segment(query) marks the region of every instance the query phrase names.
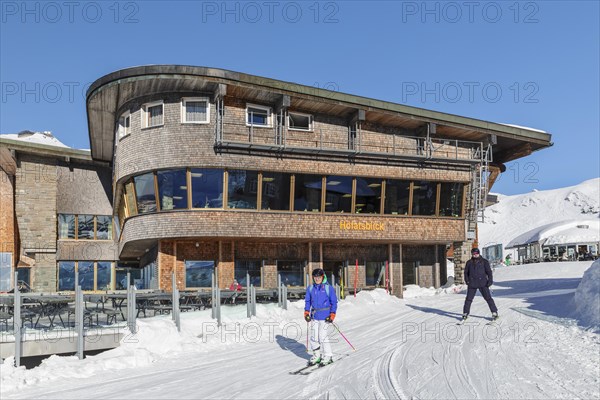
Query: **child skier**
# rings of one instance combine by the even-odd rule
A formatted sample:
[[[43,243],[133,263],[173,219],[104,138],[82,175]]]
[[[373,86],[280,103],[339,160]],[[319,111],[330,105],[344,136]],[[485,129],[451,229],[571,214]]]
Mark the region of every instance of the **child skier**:
[[[311,329],[311,348],[314,354],[309,361],[309,365],[319,364],[324,365],[329,364],[333,362],[333,355],[327,332],[330,323],[332,323],[335,317],[337,308],[337,299],[335,289],[328,283],[323,269],[318,268],[312,271],[313,284],[309,285],[306,292],[304,317],[307,322],[312,322]]]

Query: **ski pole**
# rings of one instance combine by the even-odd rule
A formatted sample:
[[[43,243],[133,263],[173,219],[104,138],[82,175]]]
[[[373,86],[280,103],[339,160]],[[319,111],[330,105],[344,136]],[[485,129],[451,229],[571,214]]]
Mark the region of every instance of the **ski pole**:
[[[309,323],[307,320],[307,326],[306,343],[306,351],[309,352]]]
[[[350,346],[355,352],[357,350],[354,347],[348,340],[340,330],[336,324],[332,322],[331,322],[332,324],[344,339]]]

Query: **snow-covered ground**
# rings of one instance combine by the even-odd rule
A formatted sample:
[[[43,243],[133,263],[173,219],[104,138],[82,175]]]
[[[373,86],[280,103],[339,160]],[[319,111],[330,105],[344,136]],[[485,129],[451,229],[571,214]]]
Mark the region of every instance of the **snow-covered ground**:
[[[474,301],[470,322],[462,326],[455,324],[462,311],[464,293],[449,293],[403,300],[388,296],[383,290],[363,292],[340,303],[336,323],[358,351],[352,351],[340,336],[335,334],[333,347],[340,360],[307,376],[290,375],[289,371],[301,367],[309,357],[306,351],[306,324],[302,318],[303,301],[291,303],[287,312],[272,305],[257,305],[258,318],[246,319],[244,305],[223,309],[225,326],[218,331],[208,311],[182,314],[182,333],[177,332],[169,316],[139,320],[139,333],[126,339],[119,348],[80,361],[73,357],[52,357],[35,369],[13,368],[9,359],[1,368],[0,393],[2,399],[25,398],[133,398],[246,398],[253,399],[296,398],[554,398],[600,398],[600,338],[597,328],[586,328],[573,319],[578,315],[574,294],[591,262],[562,262],[497,268],[493,290],[501,317],[499,325],[486,325],[489,309],[479,294]],[[598,273],[586,274],[589,279],[598,279]],[[594,281],[581,286],[593,289]]]

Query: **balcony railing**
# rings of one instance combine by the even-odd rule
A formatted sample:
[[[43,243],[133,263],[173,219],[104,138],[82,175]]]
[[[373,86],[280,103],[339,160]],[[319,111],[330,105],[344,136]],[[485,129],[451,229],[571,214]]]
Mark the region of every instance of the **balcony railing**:
[[[442,160],[472,163],[480,163],[486,155],[481,142],[421,137],[417,137],[360,130],[355,134],[345,127],[337,127],[333,130],[326,132],[320,128],[312,131],[289,130],[280,126],[267,127],[234,123],[217,124],[217,131],[215,137],[215,146],[221,150],[229,148],[298,152],[317,153],[364,156],[372,156],[388,158],[404,158],[428,160]]]

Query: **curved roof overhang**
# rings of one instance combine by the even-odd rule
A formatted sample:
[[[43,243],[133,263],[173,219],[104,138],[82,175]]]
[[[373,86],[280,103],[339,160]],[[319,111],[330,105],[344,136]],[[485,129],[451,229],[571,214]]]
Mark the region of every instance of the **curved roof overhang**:
[[[104,76],[94,82],[87,91],[86,105],[88,120],[88,128],[92,159],[112,161],[114,146],[116,117],[123,105],[136,98],[164,93],[216,93],[225,86],[228,94],[267,104],[276,104],[284,94],[290,97],[292,107],[311,112],[351,117],[358,110],[365,110],[365,121],[397,128],[401,134],[402,130],[413,131],[429,123],[437,124],[437,137],[452,139],[477,141],[494,143],[494,161],[501,163],[525,156],[532,152],[552,145],[550,134],[538,130],[501,124],[429,110],[288,82],[226,70],[206,67],[174,65],[152,65],[123,69]]]

